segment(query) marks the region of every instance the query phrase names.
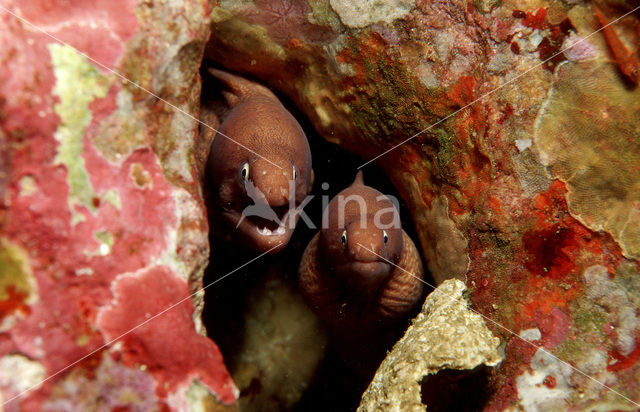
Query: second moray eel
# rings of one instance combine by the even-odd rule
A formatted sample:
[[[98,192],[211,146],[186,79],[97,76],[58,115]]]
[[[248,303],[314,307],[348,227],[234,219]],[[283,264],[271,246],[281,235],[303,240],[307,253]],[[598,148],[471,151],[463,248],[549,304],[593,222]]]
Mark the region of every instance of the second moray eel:
[[[423,295],[423,269],[419,253],[413,242],[401,227],[398,212],[389,198],[363,183],[362,172],[359,172],[352,185],[338,194],[329,204],[324,213],[322,230],[313,238],[304,253],[299,269],[299,283],[304,296],[310,306],[327,326],[338,351],[347,364],[364,378],[369,378],[381,360],[385,352],[404,329],[408,319],[419,304]]]

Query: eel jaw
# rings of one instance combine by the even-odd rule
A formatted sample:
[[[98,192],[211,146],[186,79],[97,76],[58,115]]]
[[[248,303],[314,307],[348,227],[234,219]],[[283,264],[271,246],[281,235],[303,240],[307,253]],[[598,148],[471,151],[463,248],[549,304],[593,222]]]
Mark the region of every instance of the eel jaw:
[[[392,269],[390,264],[381,260],[369,261],[361,261],[356,260],[345,263],[339,270],[345,274],[345,279],[348,287],[354,290],[377,291],[384,285],[391,274]]]
[[[276,253],[282,250],[288,243],[292,235],[299,216],[295,211],[291,210],[285,213],[279,224],[274,222],[263,219],[251,217],[247,217],[243,218],[241,212],[233,210],[225,210],[223,214],[232,237],[231,238],[252,249],[262,252],[270,251],[270,253]]]

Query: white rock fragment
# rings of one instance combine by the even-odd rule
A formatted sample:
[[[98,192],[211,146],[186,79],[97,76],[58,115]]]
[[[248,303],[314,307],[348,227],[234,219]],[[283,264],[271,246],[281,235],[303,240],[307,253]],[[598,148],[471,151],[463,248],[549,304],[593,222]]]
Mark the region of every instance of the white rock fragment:
[[[534,412],[552,410],[565,410],[569,407],[565,401],[572,393],[568,381],[573,371],[570,366],[562,362],[543,349],[539,349],[531,360],[531,371],[526,371],[517,377],[516,380],[520,405],[526,412]]]
[[[0,386],[9,388],[17,393],[20,393],[31,388],[35,388],[39,386],[45,377],[45,369],[43,365],[24,356],[19,354],[11,354],[0,357]]]
[[[596,57],[597,53],[597,50],[590,42],[574,33],[571,33],[564,41],[562,47],[564,56],[570,61],[574,62]]]
[[[532,140],[530,139],[519,139],[515,141],[515,144],[519,151],[520,152],[522,152],[528,148],[532,146]]]
[[[540,30],[536,29],[529,37],[529,40],[532,45],[536,48],[538,47],[544,38]]]
[[[542,338],[540,330],[537,328],[530,328],[532,329],[528,329],[520,331],[519,336],[523,339],[529,341],[529,342],[538,341]]]
[[[385,22],[389,23],[408,14],[411,9],[415,7],[415,0],[353,0],[349,1],[343,0],[330,0],[331,7],[338,15],[343,24],[350,27],[360,28],[365,27],[378,22]]]
[[[363,412],[412,412],[425,411],[427,407],[421,402],[421,382],[425,376],[435,374],[443,369],[471,370],[480,365],[495,366],[503,359],[498,352],[499,339],[492,334],[479,314],[469,309],[463,294],[466,288],[464,283],[454,278],[445,281],[427,297],[420,314],[416,317],[403,337],[384,360],[362,398],[358,411]]]

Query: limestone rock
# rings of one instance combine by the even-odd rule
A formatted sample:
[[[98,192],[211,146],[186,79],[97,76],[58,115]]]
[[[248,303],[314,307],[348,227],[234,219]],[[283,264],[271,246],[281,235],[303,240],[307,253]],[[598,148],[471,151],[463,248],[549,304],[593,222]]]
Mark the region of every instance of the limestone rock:
[[[477,313],[469,309],[469,304],[464,295],[466,288],[463,282],[456,280],[447,280],[431,293],[426,300],[421,312],[415,319],[405,334],[386,357],[364,395],[358,411],[363,412],[425,411],[428,406],[423,404],[421,398],[421,383],[426,376],[435,374],[444,369],[472,370],[480,365],[494,366],[500,363],[502,356],[497,352],[500,341],[486,326],[483,318]]]

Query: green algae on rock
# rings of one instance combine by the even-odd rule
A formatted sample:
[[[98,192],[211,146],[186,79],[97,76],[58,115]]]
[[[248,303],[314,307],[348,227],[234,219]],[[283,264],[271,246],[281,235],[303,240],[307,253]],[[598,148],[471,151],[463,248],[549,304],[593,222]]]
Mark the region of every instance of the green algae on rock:
[[[566,182],[569,190],[567,198],[571,213],[593,231],[607,231],[619,242],[625,255],[636,260],[640,258],[640,156],[640,89],[630,90],[621,83],[615,65],[585,62],[562,64],[558,69],[553,87],[537,120],[534,141],[543,164],[548,166],[551,175]]]
[[[56,78],[56,83],[53,93],[59,97],[60,102],[54,106],[55,111],[61,119],[61,123],[55,135],[56,139],[60,142],[56,161],[66,166],[68,170],[69,196],[69,206],[73,214],[73,223],[82,220],[83,216],[75,211],[74,204],[80,204],[95,212],[92,200],[95,196],[94,190],[90,182],[85,166],[83,142],[83,137],[87,128],[91,124],[92,113],[89,107],[94,100],[105,97],[109,86],[109,79],[101,74],[98,69],[91,64],[88,59],[70,46],[54,43],[49,45],[53,67]]]
[[[29,305],[35,301],[37,297],[35,281],[30,265],[27,252],[18,246],[13,244],[4,238],[0,238],[0,332],[7,330],[16,322],[14,315],[18,312],[20,316],[28,315],[29,309]]]

